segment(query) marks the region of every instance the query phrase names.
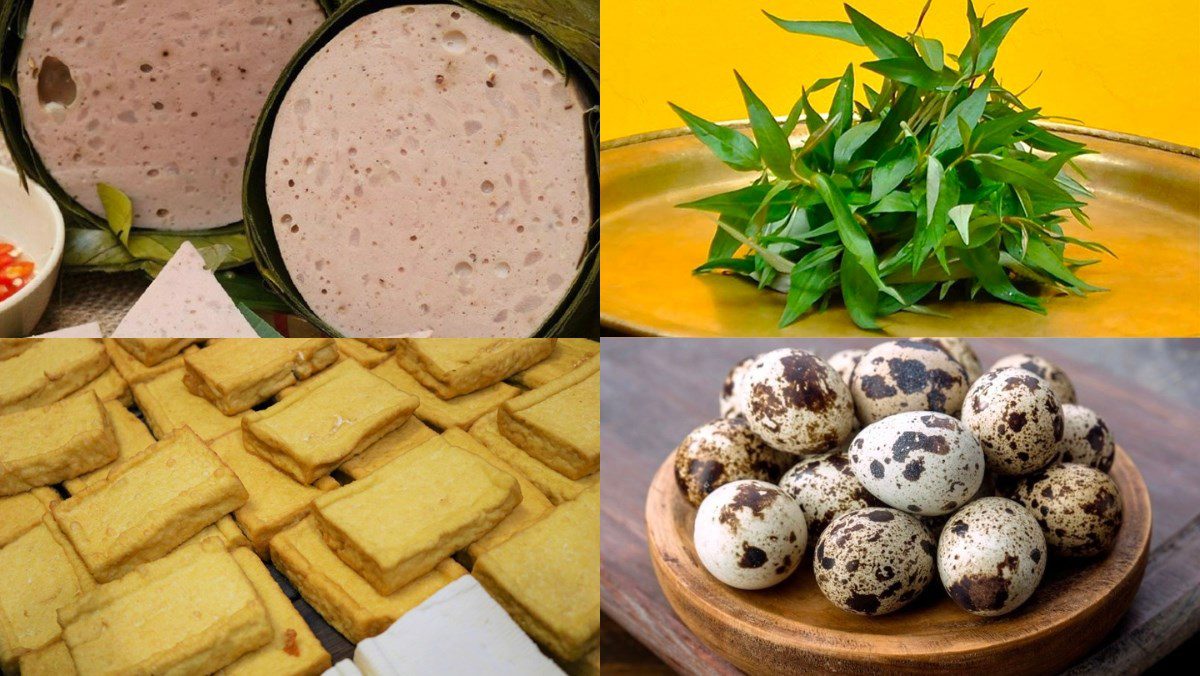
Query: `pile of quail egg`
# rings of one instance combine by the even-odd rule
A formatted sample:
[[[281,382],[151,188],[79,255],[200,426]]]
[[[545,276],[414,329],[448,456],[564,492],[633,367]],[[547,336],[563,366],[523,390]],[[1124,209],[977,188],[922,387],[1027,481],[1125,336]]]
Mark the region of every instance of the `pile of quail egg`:
[[[833,604],[849,612],[871,616],[895,612],[921,595],[936,576],[956,605],[973,614],[991,616],[1012,612],[1028,599],[1039,585],[1050,558],[1100,557],[1112,548],[1122,520],[1122,502],[1117,486],[1107,473],[1113,463],[1114,443],[1106,425],[1094,411],[1076,404],[1073,384],[1062,370],[1039,356],[1023,354],[1002,358],[984,373],[973,349],[960,338],[928,338],[884,342],[868,350],[845,350],[823,359],[802,349],[779,349],[742,360],[728,374],[719,401],[720,418],[691,431],[675,452],[675,478],[685,498],[698,508],[693,539],[701,562],[720,582],[741,589],[764,589],[788,579],[809,555],[819,589]]]

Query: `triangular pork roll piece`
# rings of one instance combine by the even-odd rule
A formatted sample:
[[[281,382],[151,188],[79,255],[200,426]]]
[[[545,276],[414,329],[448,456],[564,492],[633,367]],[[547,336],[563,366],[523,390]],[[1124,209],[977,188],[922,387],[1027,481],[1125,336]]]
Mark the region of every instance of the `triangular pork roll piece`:
[[[171,337],[178,338],[257,337],[257,333],[205,265],[203,258],[192,244],[184,242],[153,282],[124,317],[111,336],[115,338]]]
[[[187,231],[224,226],[241,220],[241,176],[251,134],[266,97],[289,58],[325,17],[318,0],[225,0],[216,3],[185,0],[27,0],[29,15],[19,58],[17,85],[24,126],[32,147],[55,181],[73,199],[94,214],[104,214],[96,189],[98,182],[113,185],[131,197],[136,227]]]
[[[102,330],[98,321],[85,324],[62,328],[34,336],[44,338],[103,338]]]
[[[586,96],[576,82],[570,82],[524,37],[459,6],[434,4],[387,7],[363,16],[341,30],[305,63],[290,85],[274,119],[265,174],[267,201],[279,250],[291,280],[313,313],[346,336],[529,336],[536,332],[568,293],[584,251],[591,220]]]

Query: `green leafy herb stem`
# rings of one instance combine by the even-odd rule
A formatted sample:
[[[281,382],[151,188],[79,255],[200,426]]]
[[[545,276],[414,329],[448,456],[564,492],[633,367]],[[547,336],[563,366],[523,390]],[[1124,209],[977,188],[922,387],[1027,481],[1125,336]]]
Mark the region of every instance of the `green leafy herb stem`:
[[[864,84],[857,99],[853,65],[839,78],[822,79],[805,89],[782,124],[739,74],[735,73],[747,110],[752,137],[670,104],[699,140],[732,169],[758,174],[748,186],[680,205],[718,215],[707,261],[695,269],[697,273],[721,271],[788,293],[781,328],[840,296],[855,324],[865,329],[879,329],[878,318],[900,311],[931,313],[921,302],[934,294],[941,300],[959,282],[972,298],[981,290],[1002,301],[1045,314],[1042,301],[1017,289],[1013,281],[1026,280],[1078,295],[1100,290],[1077,277],[1076,270],[1095,261],[1066,258],[1065,244],[1110,253],[1103,245],[1065,235],[1063,225],[1071,217],[1088,227],[1083,209],[1090,192],[1067,172],[1076,157],[1090,152],[1083,144],[1061,137],[1033,123],[1044,116],[998,82],[993,68],[1001,42],[1025,9],[985,22],[967,0],[968,41],[956,55],[947,51],[941,41],[921,35],[920,25],[930,5],[926,2],[915,29],[902,37],[846,5],[847,21],[794,21],[766,16],[789,32],[832,38],[868,48],[876,59],[860,66],[884,77],[878,92]],[[823,116],[810,104],[810,94],[835,86],[830,110]],[[802,122],[808,134],[797,148],[788,139]]]

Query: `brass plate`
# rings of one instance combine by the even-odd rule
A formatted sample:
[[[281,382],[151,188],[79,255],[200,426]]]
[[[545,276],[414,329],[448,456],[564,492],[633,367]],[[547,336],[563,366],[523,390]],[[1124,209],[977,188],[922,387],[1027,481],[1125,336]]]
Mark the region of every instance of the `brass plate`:
[[[1095,230],[1089,231],[1077,224],[1068,233],[1103,242],[1118,255],[1081,271],[1084,280],[1110,290],[1081,297],[1065,295],[1046,298],[1047,316],[988,299],[983,302],[951,301],[930,304],[949,319],[902,312],[880,320],[888,333],[896,335],[1028,336],[1200,336],[1200,154],[1199,150],[1131,136],[1065,125],[1045,125],[1100,152],[1080,159],[1096,197],[1087,209]],[[608,330],[638,335],[710,336],[847,336],[872,335],[855,327],[839,303],[823,313],[810,313],[785,329],[777,328],[785,297],[725,275],[692,275],[691,270],[704,261],[715,224],[711,214],[675,208],[677,204],[747,184],[751,177],[728,169],[683,129],[608,142],[601,153],[601,321]],[[1071,246],[1068,256],[1093,259],[1092,253]]]

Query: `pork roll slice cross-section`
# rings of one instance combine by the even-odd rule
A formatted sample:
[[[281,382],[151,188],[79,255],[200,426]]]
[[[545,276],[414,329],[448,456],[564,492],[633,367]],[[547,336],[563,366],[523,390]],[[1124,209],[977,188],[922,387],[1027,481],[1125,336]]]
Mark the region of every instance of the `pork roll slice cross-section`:
[[[136,227],[189,231],[225,226],[241,220],[241,181],[246,152],[258,114],[285,64],[326,15],[317,0],[230,0],[202,3],[186,0],[28,0],[29,14],[19,59],[17,78],[23,125],[33,149],[55,182],[74,200],[93,214],[105,214],[96,190],[99,183],[111,184],[131,197]]]
[[[458,5],[391,6],[360,17],[339,32],[304,64],[289,87],[274,118],[265,173],[267,202],[279,250],[290,278],[310,309],[338,332],[354,336],[436,335],[447,336],[530,336],[538,330],[568,293],[587,243],[591,214],[586,94],[537,51],[530,40]]]

